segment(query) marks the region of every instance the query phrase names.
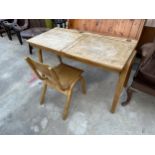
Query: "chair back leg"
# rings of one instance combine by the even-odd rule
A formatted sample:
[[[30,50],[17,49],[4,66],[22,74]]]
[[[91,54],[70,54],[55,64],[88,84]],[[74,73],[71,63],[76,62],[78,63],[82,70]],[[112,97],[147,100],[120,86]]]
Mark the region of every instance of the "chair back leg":
[[[21,45],[23,44],[21,36],[19,31],[16,31],[16,34]]]
[[[83,94],[86,94],[86,83],[85,79],[81,76],[80,80],[81,84],[81,86]]]
[[[4,34],[0,33],[1,37],[3,37],[3,35]]]
[[[11,39],[12,41],[11,31],[9,29],[5,28],[5,30],[10,41]]]
[[[32,54],[32,50],[33,48],[29,43],[29,53]]]
[[[59,60],[60,63],[63,63],[61,56],[57,56]]]

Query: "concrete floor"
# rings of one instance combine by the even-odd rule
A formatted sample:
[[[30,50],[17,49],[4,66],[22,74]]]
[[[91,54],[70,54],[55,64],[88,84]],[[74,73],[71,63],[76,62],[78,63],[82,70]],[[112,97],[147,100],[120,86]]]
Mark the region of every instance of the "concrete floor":
[[[113,73],[78,62],[67,59],[62,59],[66,63],[81,68],[85,70],[84,76],[87,82],[87,95],[82,95],[79,84],[75,87],[72,100],[69,117],[65,122],[61,117],[66,97],[61,94],[51,89],[48,89],[45,102],[45,106],[39,106],[39,99],[41,87],[41,81],[37,80],[24,60],[25,56],[30,56],[29,53],[27,44],[24,40],[24,45],[21,46],[15,36],[13,36],[13,41],[9,41],[7,37],[0,38],[0,50],[1,54],[0,59],[0,134],[155,134],[155,97],[142,93],[134,93],[133,97],[129,105],[125,107],[119,105],[115,114],[109,112],[113,98],[115,86],[118,78],[117,74]],[[45,62],[54,65],[58,64],[58,60],[56,56],[45,51],[43,54]],[[36,49],[34,48],[32,58],[37,59]],[[125,99],[125,93],[122,94],[121,100]],[[131,75],[130,82],[132,79]]]

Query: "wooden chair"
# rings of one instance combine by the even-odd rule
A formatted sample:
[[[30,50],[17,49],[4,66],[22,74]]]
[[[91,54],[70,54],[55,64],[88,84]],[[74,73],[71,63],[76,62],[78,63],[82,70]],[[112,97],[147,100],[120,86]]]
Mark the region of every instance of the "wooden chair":
[[[47,86],[51,87],[57,90],[67,96],[67,99],[64,108],[63,117],[64,121],[67,117],[70,106],[71,98],[74,86],[79,80],[81,83],[83,93],[86,94],[86,90],[85,81],[82,75],[83,71],[83,70],[76,68],[70,66],[63,63],[61,63],[57,66],[52,68],[52,67],[49,66],[35,61],[28,57],[25,59],[31,68],[35,73],[39,79],[43,81],[42,93],[41,94],[40,100],[40,104],[43,104],[45,95],[47,88]]]

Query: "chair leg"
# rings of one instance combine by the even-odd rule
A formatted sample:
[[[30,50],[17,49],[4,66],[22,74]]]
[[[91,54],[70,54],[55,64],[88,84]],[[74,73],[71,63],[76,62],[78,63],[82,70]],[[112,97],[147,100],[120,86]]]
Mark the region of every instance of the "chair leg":
[[[61,56],[57,56],[59,60],[60,63],[63,63]]]
[[[45,84],[43,84],[42,91],[40,99],[40,104],[43,104],[45,96],[46,91],[47,89],[47,85]]]
[[[82,77],[80,78],[81,84],[81,86],[83,94],[86,94],[86,82],[84,78]]]
[[[11,40],[12,40],[11,32],[12,31],[6,28],[5,29],[5,30],[10,41]]]
[[[21,36],[19,31],[16,31],[16,34],[21,45],[23,44]]]
[[[67,97],[67,99],[64,109],[63,116],[63,120],[65,120],[67,118],[70,106],[72,93],[72,90],[69,90]]]
[[[0,32],[1,36],[2,38],[3,36],[2,32],[1,34]]]
[[[121,105],[123,106],[127,106],[125,105],[129,104],[130,101],[132,96],[133,91],[130,86],[127,90],[127,97],[126,101],[122,102]]]

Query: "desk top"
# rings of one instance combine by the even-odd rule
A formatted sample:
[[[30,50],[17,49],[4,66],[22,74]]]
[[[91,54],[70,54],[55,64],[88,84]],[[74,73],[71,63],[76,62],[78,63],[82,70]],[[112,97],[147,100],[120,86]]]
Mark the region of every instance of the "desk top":
[[[60,28],[56,28],[52,29],[46,32],[36,36],[28,40],[27,39],[28,43],[29,43],[33,46],[39,47],[49,50],[53,50],[58,52],[62,50],[66,47],[68,46],[77,40],[81,37],[82,37],[82,33],[81,35],[77,30],[72,30]]]
[[[91,64],[92,64],[105,67],[114,70],[121,71],[125,65],[127,61],[131,55],[138,41],[134,40],[129,40],[129,41],[123,38],[106,36],[90,33],[80,33],[79,31],[75,30],[59,28],[55,28],[42,34],[32,38],[28,40],[29,43],[35,46],[46,49],[51,51],[53,50],[61,54],[66,56],[71,57],[80,61],[87,62]]]
[[[128,41],[126,39],[115,37],[106,36],[89,33],[83,33],[83,38],[80,39],[77,43],[67,47],[68,48],[63,49],[63,53],[64,53],[73,57],[76,57],[76,59],[88,61],[93,64],[93,63],[97,65],[101,65],[101,66],[116,70],[122,70],[133,51],[137,43],[137,41],[136,40],[132,40]]]

